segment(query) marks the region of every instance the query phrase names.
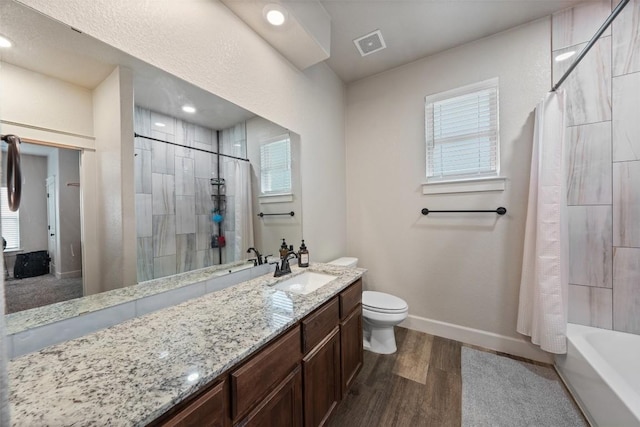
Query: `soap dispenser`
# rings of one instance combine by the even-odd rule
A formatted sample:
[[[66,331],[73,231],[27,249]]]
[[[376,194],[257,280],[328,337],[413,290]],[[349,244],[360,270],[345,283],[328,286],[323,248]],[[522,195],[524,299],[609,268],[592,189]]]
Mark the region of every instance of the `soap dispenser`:
[[[280,258],[282,259],[286,258],[289,252],[289,249],[286,242],[284,238],[282,239],[282,243],[279,250]]]
[[[298,255],[298,266],[301,267],[309,267],[309,253],[306,246],[304,242],[304,240],[302,240],[302,241]]]

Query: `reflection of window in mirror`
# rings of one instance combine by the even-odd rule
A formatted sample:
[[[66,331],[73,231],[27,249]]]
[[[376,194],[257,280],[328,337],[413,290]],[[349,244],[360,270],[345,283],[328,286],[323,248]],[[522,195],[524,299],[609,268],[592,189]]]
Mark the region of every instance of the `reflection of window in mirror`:
[[[291,151],[291,143],[288,133],[261,143],[260,149],[261,192],[264,195],[292,194]]]
[[[9,209],[8,202],[8,197],[7,195],[8,191],[6,186],[2,186],[0,189],[0,200],[2,227],[2,237],[5,239],[6,245],[3,250],[10,251],[19,249],[20,245],[20,234],[19,213],[19,209],[14,212]]]

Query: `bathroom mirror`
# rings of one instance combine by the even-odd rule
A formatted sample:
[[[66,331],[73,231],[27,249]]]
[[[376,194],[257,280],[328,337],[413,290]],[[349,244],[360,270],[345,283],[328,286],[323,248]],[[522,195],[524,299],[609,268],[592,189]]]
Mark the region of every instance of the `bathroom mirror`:
[[[15,45],[0,56],[0,133],[23,137],[23,155],[47,158],[55,151],[59,157],[73,157],[79,166],[75,179],[43,168],[37,176],[25,168],[23,182],[33,183],[45,195],[48,176],[56,175],[58,189],[76,193],[79,214],[68,215],[63,209],[72,206],[60,197],[46,213],[47,202],[41,200],[33,211],[26,205],[21,206],[19,221],[28,218],[34,229],[50,231],[52,215],[64,220],[64,226],[75,231],[73,242],[57,241],[59,232],[28,246],[4,250],[6,256],[47,250],[53,275],[65,275],[57,268],[68,257],[78,264],[70,275],[82,279],[82,295],[86,296],[212,265],[225,265],[256,257],[246,252],[250,244],[264,255],[276,254],[282,237],[297,248],[302,238],[302,220],[299,158],[300,136],[227,101],[17,3],[0,0],[2,33]],[[263,192],[264,169],[264,144],[287,139],[289,144],[287,161],[291,176],[289,190],[273,193]],[[237,165],[247,163],[249,174],[243,176]],[[34,278],[35,288],[52,289]],[[195,114],[182,110],[185,104],[195,108]],[[13,280],[13,264],[8,264],[9,279]],[[251,192],[238,182],[251,182]],[[238,160],[212,153],[219,153],[249,160]],[[28,154],[30,149],[41,154]]]

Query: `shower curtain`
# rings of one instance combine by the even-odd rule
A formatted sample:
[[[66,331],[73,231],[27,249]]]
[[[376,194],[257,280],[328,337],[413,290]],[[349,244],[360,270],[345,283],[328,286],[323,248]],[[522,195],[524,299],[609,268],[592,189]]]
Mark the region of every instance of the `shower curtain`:
[[[568,292],[568,227],[566,209],[565,181],[563,151],[565,128],[565,91],[549,92],[536,108],[528,203],[517,327],[517,332],[531,337],[532,342],[548,352],[560,354],[566,353],[567,306]]]
[[[246,252],[248,248],[254,246],[253,232],[251,180],[251,165],[248,161],[232,160],[236,188],[234,201],[235,207],[235,226],[234,259],[238,260],[246,258]]]

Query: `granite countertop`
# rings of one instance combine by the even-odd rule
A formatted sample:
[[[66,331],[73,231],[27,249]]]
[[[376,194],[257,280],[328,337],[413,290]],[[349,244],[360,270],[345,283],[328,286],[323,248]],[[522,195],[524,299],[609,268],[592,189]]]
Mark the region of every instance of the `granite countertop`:
[[[138,299],[144,297],[164,292],[192,283],[208,279],[217,275],[222,275],[232,271],[253,266],[253,264],[245,261],[239,261],[222,265],[217,265],[201,269],[142,282],[136,285],[112,290],[97,294],[60,302],[53,304],[13,313],[6,316],[6,322],[7,334],[13,334],[66,319]]]
[[[12,426],[52,425],[97,426],[141,426],[149,423],[264,345],[362,276],[366,270],[313,263],[309,269],[292,268],[293,274],[278,278],[266,275],[120,324],[83,337],[42,349],[9,362],[10,405]],[[307,295],[299,295],[278,290],[271,285],[303,272],[302,269],[336,275],[338,279]]]

